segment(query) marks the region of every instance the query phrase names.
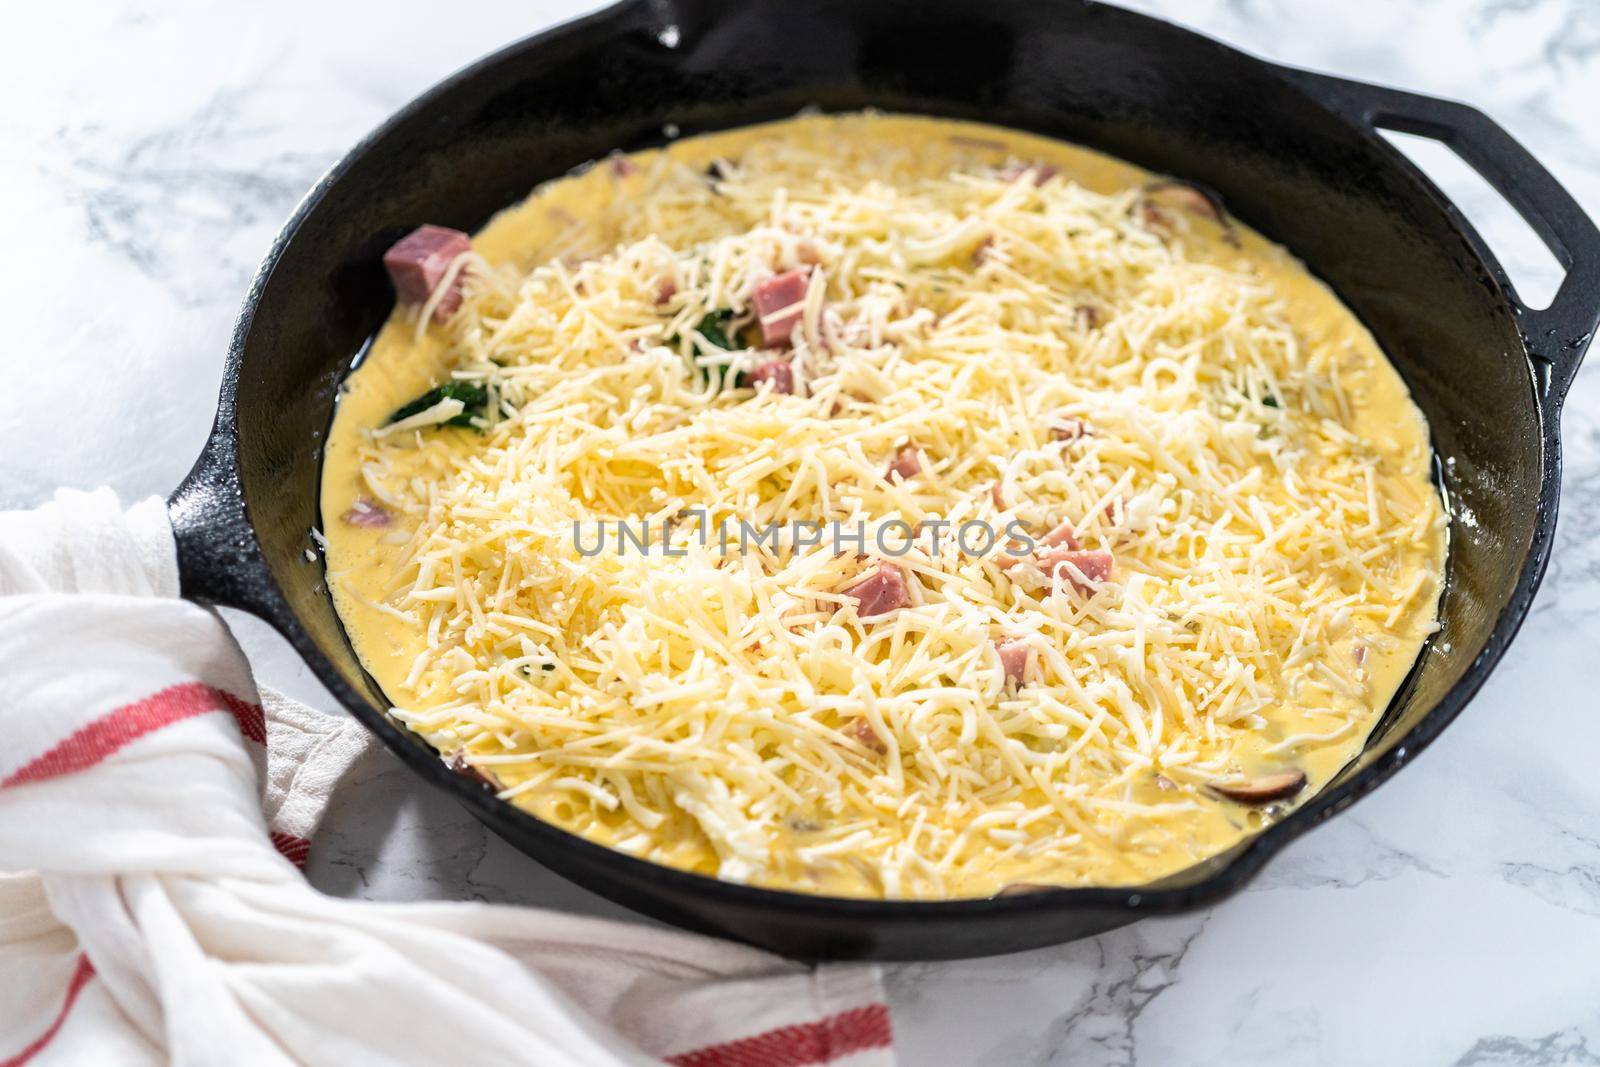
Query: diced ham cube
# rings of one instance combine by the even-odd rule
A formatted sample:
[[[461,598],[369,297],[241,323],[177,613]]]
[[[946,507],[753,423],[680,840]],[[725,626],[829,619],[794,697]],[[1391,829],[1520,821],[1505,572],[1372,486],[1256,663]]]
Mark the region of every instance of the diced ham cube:
[[[1041,554],[1038,561],[1047,574],[1055,575],[1059,574],[1067,578],[1078,592],[1085,595],[1092,595],[1099,585],[1110,578],[1113,570],[1114,558],[1110,551],[1102,550],[1082,551],[1062,546]]]
[[[1081,547],[1075,535],[1075,529],[1069,521],[1063,521],[1043,536],[1040,543],[1047,547],[1063,546],[1075,550]]]
[[[658,305],[663,305],[671,301],[678,291],[676,283],[673,279],[663,279],[658,285],[654,301]]]
[[[392,515],[380,505],[365,498],[360,498],[343,514],[342,519],[348,525],[365,528],[384,528],[390,526]]]
[[[765,382],[769,383],[773,392],[792,395],[795,391],[794,373],[790,363],[782,360],[772,360],[757,365],[750,373],[749,378],[753,387]]]
[[[919,453],[915,447],[910,445],[900,448],[888,465],[885,477],[890,481],[894,481],[896,475],[903,481],[914,477],[921,472],[922,466]]]
[[[857,616],[864,621],[881,617],[900,609],[912,606],[904,576],[898,568],[883,565],[866,577],[845,588],[843,592],[857,601]]]
[[[1032,650],[1028,642],[1017,638],[996,642],[996,650],[1004,670],[1006,683],[1010,685],[1021,686],[1024,682],[1031,656]]]
[[[394,244],[384,255],[383,261],[395,288],[398,301],[424,305],[444,277],[450,265],[457,257],[471,248],[470,239],[463,231],[425,224]],[[441,321],[458,308],[461,302],[461,277],[458,273],[449,291],[442,296],[434,311],[434,320]]]
[[[789,343],[794,328],[803,316],[803,302],[807,292],[808,270],[795,269],[757,283],[752,298],[762,332],[763,344],[768,347],[780,347]]]
[[[1006,543],[992,559],[996,566],[1003,571],[1007,571],[1013,567],[1030,559],[1025,542],[1012,540]]]

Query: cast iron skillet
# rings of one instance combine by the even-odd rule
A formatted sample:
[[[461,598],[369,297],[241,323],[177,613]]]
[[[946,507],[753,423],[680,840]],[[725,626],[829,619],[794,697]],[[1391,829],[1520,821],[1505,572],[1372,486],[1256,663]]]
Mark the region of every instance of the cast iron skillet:
[[[1272,65],[1163,22],[1081,0],[998,3],[985,0],[632,0],[513,45],[448,79],[369,136],[315,186],[281,232],[252,285],[232,339],[215,427],[205,451],[170,503],[186,597],[256,612],[287,638],[334,695],[421,777],[452,794],[516,847],[583,885],[651,916],[805,957],[947,958],[1007,952],[1087,936],[1142,917],[1204,907],[1236,891],[1288,842],[1375,788],[1431,742],[1478,690],[1520,626],[1548,560],[1559,494],[1558,410],[1600,313],[1600,235],[1567,192],[1501,128],[1467,106]],[[592,844],[524,814],[444,765],[425,744],[386,717],[386,701],[355,658],[329,600],[321,562],[304,557],[318,514],[319,463],[337,386],[393,301],[379,258],[389,243],[423,221],[473,230],[542,181],[610,151],[661,143],[666,122],[689,134],[791,115],[806,105],[832,110],[875,108],[982,120],[1064,138],[1218,190],[1237,217],[1286,245],[1334,287],[1375,332],[1429,418],[1454,516],[1442,629],[1360,757],[1323,792],[1266,832],[1153,887],[1061,890],[995,899],[918,903],[843,900],[748,888],[656,866]],[[1507,198],[1569,271],[1552,305],[1537,311],[1521,303],[1492,255],[1449,201],[1374,132],[1382,126],[1447,143]]]

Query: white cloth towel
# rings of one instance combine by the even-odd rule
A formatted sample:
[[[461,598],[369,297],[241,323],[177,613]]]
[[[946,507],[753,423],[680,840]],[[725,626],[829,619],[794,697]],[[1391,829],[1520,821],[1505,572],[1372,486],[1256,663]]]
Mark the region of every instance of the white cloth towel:
[[[808,1064],[888,1065],[894,1059],[879,972],[868,966],[803,967],[754,949],[696,936],[539,910],[468,903],[377,903],[328,897],[311,888],[297,869],[339,775],[369,742],[358,723],[269,696],[263,704],[239,647],[215,613],[179,599],[174,543],[161,500],[148,500],[124,512],[109,490],[65,493],[36,511],[0,513],[0,1067],[22,1064],[531,1064],[547,1067],[670,1062],[685,1067],[801,1067]]]

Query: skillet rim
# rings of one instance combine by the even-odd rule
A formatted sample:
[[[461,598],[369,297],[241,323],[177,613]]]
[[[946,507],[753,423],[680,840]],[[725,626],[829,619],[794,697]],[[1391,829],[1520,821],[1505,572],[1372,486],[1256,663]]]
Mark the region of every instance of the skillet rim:
[[[812,916],[861,920],[884,926],[935,924],[947,920],[998,920],[1057,911],[1126,911],[1128,919],[1185,912],[1211,905],[1239,891],[1286,845],[1375,790],[1425,749],[1477,694],[1521,627],[1550,560],[1561,473],[1559,422],[1562,388],[1540,387],[1535,374],[1540,361],[1524,340],[1518,355],[1529,371],[1529,393],[1540,430],[1541,477],[1535,528],[1515,584],[1481,651],[1460,677],[1394,746],[1344,783],[1322,791],[1278,821],[1234,847],[1211,875],[1183,887],[1066,887],[1013,896],[943,900],[888,900],[826,896],[734,883],[633,857],[539,819],[448,768],[444,762],[350,686],[309,635],[267,564],[242,489],[236,411],[240,373],[261,295],[292,239],[352,166],[416,113],[483,73],[531,49],[556,47],[563,38],[603,23],[661,29],[674,17],[669,0],[625,0],[512,42],[456,71],[389,116],[329,168],[294,208],[253,277],[229,342],[216,420],[194,468],[168,501],[181,556],[183,596],[241,608],[264,619],[283,636],[331,694],[413,772],[467,806],[493,830],[508,825],[543,849],[566,850],[599,867],[626,870],[708,903],[780,912],[793,919]],[[1490,250],[1435,184],[1387,141],[1313,91],[1314,80],[1325,76],[1273,63],[1181,25],[1093,0],[1075,0],[1076,4],[1174,30],[1223,53],[1261,66],[1283,85],[1384,151],[1443,215],[1449,229],[1494,281],[1492,297],[1510,312],[1519,309]],[[221,584],[228,590],[218,597],[195,591],[183,544],[217,540],[231,540],[223,562],[246,570]]]

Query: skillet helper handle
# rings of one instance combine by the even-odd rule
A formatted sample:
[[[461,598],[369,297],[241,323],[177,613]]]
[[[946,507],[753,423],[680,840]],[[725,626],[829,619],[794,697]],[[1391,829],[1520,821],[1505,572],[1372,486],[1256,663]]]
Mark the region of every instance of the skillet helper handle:
[[[270,579],[261,549],[250,523],[226,435],[223,418],[220,414],[211,439],[188,475],[168,500],[168,512],[177,548],[181,596],[202,604],[244,609],[271,621],[273,617]]]
[[[1544,403],[1553,408],[1560,407],[1600,319],[1600,231],[1566,189],[1514,138],[1484,113],[1466,104],[1307,71],[1285,68],[1288,78],[1329,107],[1362,126],[1422,136],[1443,143],[1498,191],[1545,244],[1567,273],[1548,308],[1532,309],[1521,300],[1500,264],[1476,230],[1453,206],[1449,209],[1490,268],[1516,310],[1525,344],[1535,359]]]

